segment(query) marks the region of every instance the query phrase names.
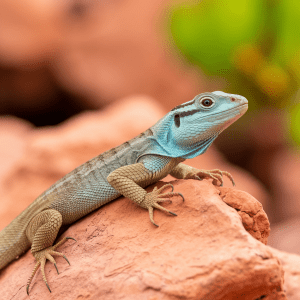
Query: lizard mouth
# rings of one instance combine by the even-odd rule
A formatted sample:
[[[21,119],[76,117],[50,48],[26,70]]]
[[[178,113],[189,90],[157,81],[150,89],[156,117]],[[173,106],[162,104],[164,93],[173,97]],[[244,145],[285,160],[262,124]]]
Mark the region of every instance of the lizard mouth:
[[[237,107],[237,109],[239,109],[241,115],[243,115],[248,109],[248,104],[246,103],[244,104],[243,104]]]

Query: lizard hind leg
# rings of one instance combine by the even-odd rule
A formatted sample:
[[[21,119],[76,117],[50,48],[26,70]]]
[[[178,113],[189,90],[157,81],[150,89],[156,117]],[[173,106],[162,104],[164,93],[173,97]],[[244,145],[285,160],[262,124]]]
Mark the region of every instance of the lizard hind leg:
[[[49,287],[45,273],[45,264],[47,259],[54,264],[55,267],[58,274],[59,274],[55,259],[54,260],[53,256],[61,256],[68,262],[69,266],[71,264],[64,254],[56,251],[54,251],[57,247],[61,245],[69,239],[72,239],[76,241],[74,238],[68,237],[64,237],[62,240],[53,246],[37,252],[33,254],[36,260],[37,261],[30,277],[27,283],[26,289],[27,291],[28,296],[29,294],[29,288],[33,278],[39,267],[41,267],[42,277],[49,291],[51,292],[50,287]]]
[[[31,251],[36,260],[36,264],[28,281],[26,289],[29,295],[29,288],[33,278],[40,266],[41,268],[42,276],[45,283],[50,292],[51,292],[50,288],[47,281],[45,273],[45,265],[47,260],[53,263],[58,273],[57,265],[53,256],[62,256],[70,264],[67,258],[62,253],[53,251],[69,239],[75,239],[68,237],[63,238],[60,242],[52,246],[53,243],[61,226],[62,222],[62,218],[61,214],[57,211],[52,209],[47,210],[43,211],[34,217],[30,222],[26,230],[26,234],[28,238],[32,244]]]

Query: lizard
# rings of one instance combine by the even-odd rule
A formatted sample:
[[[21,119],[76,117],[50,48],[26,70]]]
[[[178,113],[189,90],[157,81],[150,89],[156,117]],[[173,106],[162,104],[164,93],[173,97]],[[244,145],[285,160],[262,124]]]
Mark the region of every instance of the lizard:
[[[154,125],[136,137],[89,160],[66,175],[55,183],[43,193],[5,228],[0,233],[0,270],[21,254],[31,248],[31,252],[36,261],[35,265],[26,286],[28,296],[31,282],[37,270],[41,268],[42,278],[51,293],[45,274],[45,264],[48,259],[53,264],[59,274],[54,256],[61,256],[70,264],[64,253],[54,251],[62,244],[73,237],[65,237],[54,245],[60,226],[71,224],[98,208],[122,195],[130,199],[149,212],[150,221],[157,226],[153,218],[153,212],[154,208],[161,210],[176,216],[177,215],[158,203],[168,201],[170,197],[179,196],[184,200],[183,194],[173,191],[173,185],[168,183],[160,188],[155,187],[152,192],[147,192],[144,188],[160,180],[169,174],[178,179],[192,179],[201,180],[205,178],[212,178],[215,185],[223,185],[223,176],[227,176],[234,185],[234,181],[230,173],[216,169],[208,171],[191,167],[183,163],[187,159],[193,158],[204,153],[220,133],[245,113],[248,108],[248,100],[243,96],[216,91],[209,93],[202,93],[196,96],[191,100],[177,106],[170,111]],[[164,192],[166,188],[172,188],[172,192]]]

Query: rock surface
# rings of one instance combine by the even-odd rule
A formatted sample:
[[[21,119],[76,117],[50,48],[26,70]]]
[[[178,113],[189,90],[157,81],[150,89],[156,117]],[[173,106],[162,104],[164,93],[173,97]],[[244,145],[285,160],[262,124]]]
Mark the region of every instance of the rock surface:
[[[228,205],[236,210],[240,216],[244,227],[252,236],[266,245],[268,240],[268,237],[270,233],[270,224],[266,214],[263,209],[262,204],[253,197],[246,192],[230,188],[218,187],[221,193],[220,195],[223,201]]]
[[[42,280],[40,272],[35,276],[30,291],[30,299],[113,299],[260,299],[286,299],[283,290],[283,269],[278,259],[267,246],[258,241],[245,231],[238,212],[222,201],[223,197],[233,204],[239,196],[239,203],[249,202],[249,197],[230,189],[219,190],[212,185],[210,181],[181,180],[174,182],[175,191],[179,191],[186,197],[184,202],[179,198],[172,198],[172,204],[164,205],[179,215],[175,217],[155,210],[155,221],[161,226],[157,229],[150,223],[147,211],[143,210],[127,199],[122,198],[107,205],[72,225],[62,236],[73,236],[78,242],[69,241],[60,248],[71,263],[71,267],[61,258],[57,258],[60,275],[56,274],[54,267],[47,263],[46,274],[53,293],[50,294]],[[0,291],[4,298],[28,299],[25,290],[26,282],[35,263],[30,251],[2,271],[0,278]],[[249,216],[258,214],[256,210],[249,212]]]
[[[299,300],[300,298],[300,290],[299,286],[300,278],[300,256],[294,254],[288,253],[269,247],[273,254],[278,257],[283,267],[284,271],[284,291],[286,291],[286,295],[287,299],[292,300]]]
[[[280,222],[272,225],[272,234],[269,241],[269,245],[279,250],[288,252],[300,255],[300,234],[299,230],[300,226],[300,222],[299,217],[293,217],[295,218],[290,218],[285,221]]]

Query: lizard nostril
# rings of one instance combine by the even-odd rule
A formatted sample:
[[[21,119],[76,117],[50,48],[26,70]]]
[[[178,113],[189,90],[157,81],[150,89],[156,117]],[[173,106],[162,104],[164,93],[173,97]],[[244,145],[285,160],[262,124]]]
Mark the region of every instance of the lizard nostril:
[[[232,102],[236,101],[236,98],[232,97],[231,96],[231,100]]]

